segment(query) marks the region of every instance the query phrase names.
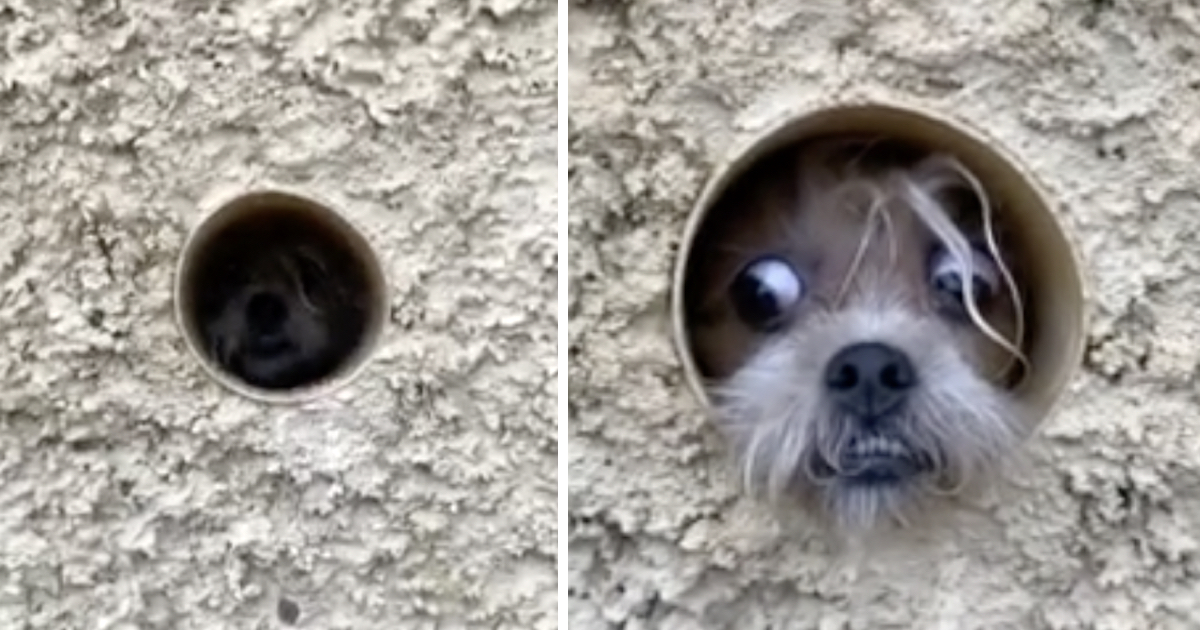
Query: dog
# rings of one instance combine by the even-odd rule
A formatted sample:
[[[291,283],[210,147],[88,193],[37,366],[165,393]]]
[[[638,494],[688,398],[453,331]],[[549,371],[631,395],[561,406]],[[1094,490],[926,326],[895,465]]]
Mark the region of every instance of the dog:
[[[941,501],[960,498],[995,476],[1016,449],[1026,425],[1025,415],[1010,390],[1026,371],[1024,298],[1006,235],[995,219],[994,208],[978,178],[953,156],[902,142],[868,137],[835,137],[808,141],[773,153],[749,169],[714,205],[690,256],[685,302],[694,357],[713,401],[717,424],[732,444],[745,486],[777,503],[790,496],[844,533],[868,532],[885,525],[912,525]]]
[[[208,256],[212,262],[197,283],[199,318],[208,352],[217,364],[248,384],[267,389],[291,389],[312,383],[332,374],[357,343],[363,331],[365,318],[361,300],[363,280],[348,271],[347,256],[327,241],[303,230],[278,226],[274,229],[251,229],[221,241]]]

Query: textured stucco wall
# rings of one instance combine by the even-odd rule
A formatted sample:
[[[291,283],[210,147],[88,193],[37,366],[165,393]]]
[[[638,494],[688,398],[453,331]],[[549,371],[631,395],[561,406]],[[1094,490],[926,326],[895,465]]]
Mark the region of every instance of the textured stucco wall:
[[[554,628],[556,519],[555,368],[555,4],[544,0],[308,1],[0,0],[0,628],[275,628],[280,596],[299,605],[298,627],[319,629]],[[242,399],[211,382],[186,352],[170,311],[171,274],[184,237],[213,194],[271,181],[326,197],[362,228],[384,261],[393,293],[391,318],[374,362],[350,387],[303,408],[268,406]]]
[[[870,0],[799,2],[788,0],[718,0],[714,3],[635,0],[627,2],[573,2],[570,12],[570,272],[570,612],[573,628],[813,628],[1200,628],[1200,417],[1196,378],[1200,349],[1200,122],[1200,10],[1181,2],[1100,1]],[[1042,179],[1077,244],[1089,276],[1092,319],[1086,360],[1060,408],[1029,447],[1029,462],[999,502],[956,535],[863,558],[838,558],[811,535],[784,535],[762,509],[737,496],[721,445],[685,389],[669,342],[666,313],[670,264],[686,215],[712,168],[726,153],[790,107],[838,94],[873,95],[934,108],[973,123],[1001,140]]]

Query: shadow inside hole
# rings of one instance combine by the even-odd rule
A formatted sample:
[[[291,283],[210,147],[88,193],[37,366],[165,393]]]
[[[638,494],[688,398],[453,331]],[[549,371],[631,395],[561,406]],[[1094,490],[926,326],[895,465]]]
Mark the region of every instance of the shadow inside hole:
[[[299,619],[301,611],[299,605],[294,601],[286,597],[280,597],[277,602],[276,611],[278,617],[285,625],[294,625]]]
[[[184,314],[191,322],[203,353],[220,368],[247,384],[267,390],[289,390],[320,382],[337,374],[350,361],[365,340],[371,322],[372,280],[368,260],[344,234],[312,209],[280,196],[250,206],[207,236],[192,249],[191,272],[183,277],[185,300],[192,312]]]

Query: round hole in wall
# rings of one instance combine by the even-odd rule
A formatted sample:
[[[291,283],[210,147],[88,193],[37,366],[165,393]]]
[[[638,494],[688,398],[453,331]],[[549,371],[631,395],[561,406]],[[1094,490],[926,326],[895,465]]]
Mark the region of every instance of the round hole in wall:
[[[240,195],[216,209],[195,229],[184,246],[176,276],[175,297],[176,316],[190,350],[213,377],[235,391],[260,400],[282,402],[302,400],[325,393],[348,382],[365,365],[381,333],[387,310],[386,280],[377,257],[362,234],[328,206],[298,194],[265,189]]]
[[[871,102],[847,104],[803,111],[768,130],[716,170],[690,215],[676,260],[672,289],[672,315],[675,343],[689,386],[707,407],[713,402],[707,385],[721,379],[720,373],[699,340],[697,331],[707,325],[702,319],[723,316],[703,312],[702,267],[717,254],[712,245],[722,239],[742,209],[728,201],[730,195],[747,193],[747,181],[780,166],[779,156],[806,143],[837,138],[871,138],[916,152],[949,154],[955,158],[983,185],[996,220],[1007,232],[1008,252],[1024,304],[1021,349],[1028,361],[1021,370],[1007,372],[1005,384],[1035,422],[1049,414],[1083,357],[1085,330],[1085,286],[1076,255],[1053,211],[1051,204],[1033,177],[995,142],[957,122],[932,113],[889,104]],[[739,349],[754,348],[753,334],[721,341]],[[777,291],[793,288],[781,279]],[[799,174],[790,170],[786,177],[795,177]]]

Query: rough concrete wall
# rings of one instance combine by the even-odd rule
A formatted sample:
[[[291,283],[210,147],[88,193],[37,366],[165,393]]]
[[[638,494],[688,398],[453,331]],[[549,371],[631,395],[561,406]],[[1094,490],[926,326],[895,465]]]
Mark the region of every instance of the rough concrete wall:
[[[1200,626],[1200,443],[1196,375],[1200,353],[1200,161],[1200,10],[1181,2],[1088,1],[878,0],[799,2],[788,0],[718,0],[713,3],[635,0],[573,2],[570,14],[570,357],[570,614],[573,628],[1098,628],[1192,628]],[[810,535],[788,535],[761,509],[738,496],[718,440],[684,387],[669,341],[666,315],[670,266],[686,215],[714,165],[778,114],[813,99],[848,93],[879,96],[932,107],[975,124],[1001,140],[1044,181],[1080,250],[1090,280],[1092,317],[1086,361],[1059,409],[1029,446],[1029,461],[1003,496],[965,531],[863,559],[840,559]]]
[[[280,597],[299,606],[297,627],[327,629],[555,628],[556,462],[555,425],[555,4],[540,0],[307,1],[11,0],[0,2],[0,456],[0,628],[274,628]],[[303,408],[270,406],[244,400],[211,382],[188,355],[172,318],[170,294],[176,256],[205,198],[270,181],[327,197],[364,230],[383,258],[393,294],[390,322],[373,364],[348,388]]]

